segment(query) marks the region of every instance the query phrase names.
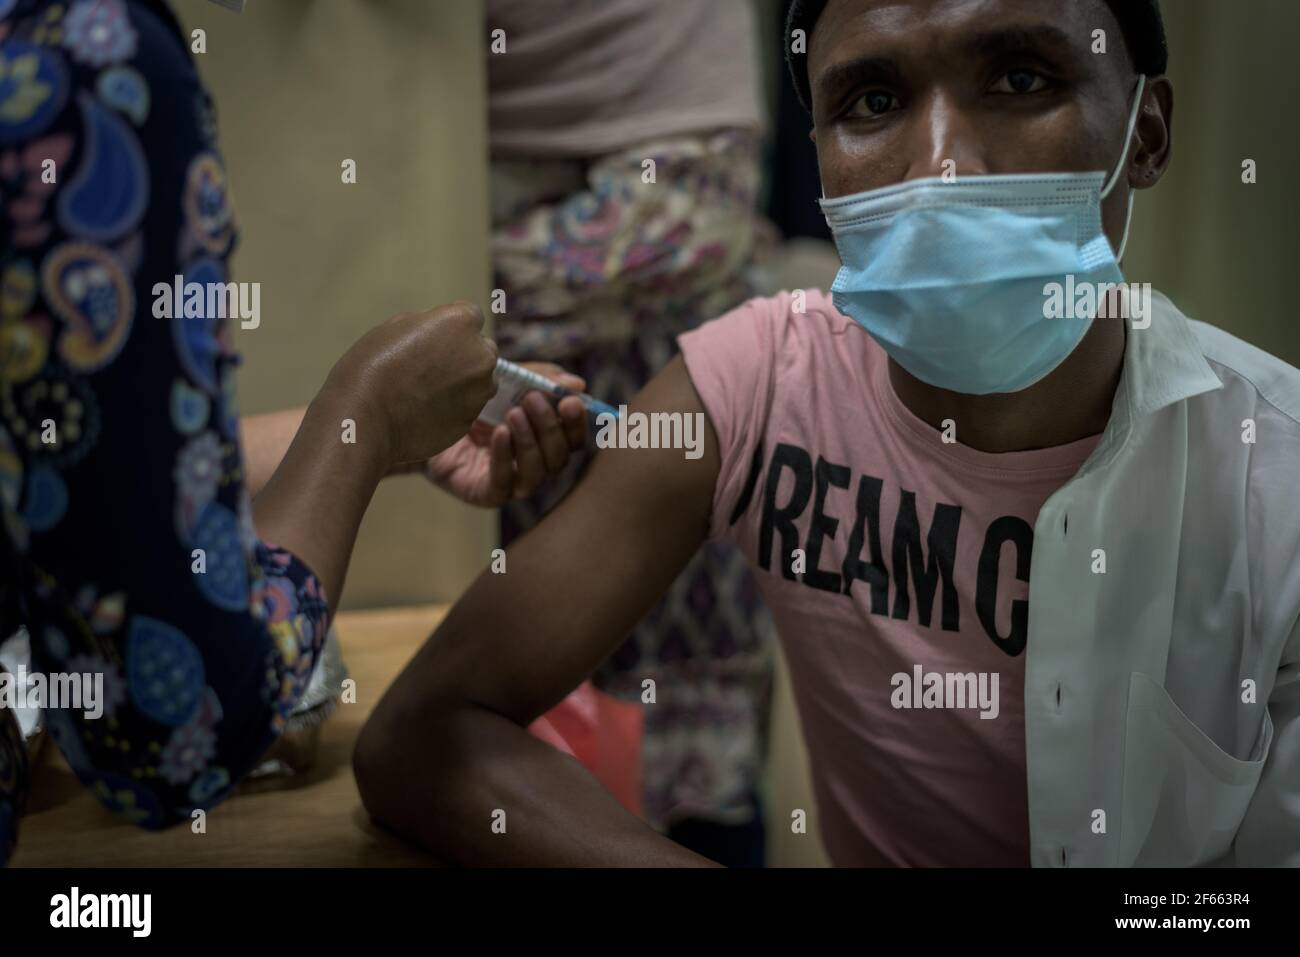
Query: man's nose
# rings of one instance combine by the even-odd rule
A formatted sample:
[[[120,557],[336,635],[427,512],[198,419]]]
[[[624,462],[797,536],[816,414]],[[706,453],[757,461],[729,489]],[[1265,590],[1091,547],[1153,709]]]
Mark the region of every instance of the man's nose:
[[[914,106],[908,147],[911,158],[905,180],[948,176],[985,175],[988,171],[977,123],[951,100],[940,93],[933,93]]]

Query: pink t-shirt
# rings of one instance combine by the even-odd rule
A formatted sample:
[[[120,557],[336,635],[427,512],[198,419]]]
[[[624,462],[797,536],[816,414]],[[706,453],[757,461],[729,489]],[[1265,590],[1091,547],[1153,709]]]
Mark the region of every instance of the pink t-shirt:
[[[710,537],[735,542],[760,571],[758,582],[780,630],[810,759],[817,809],[807,809],[836,865],[1025,865],[1029,864],[1023,694],[1028,588],[1034,521],[1042,504],[1080,468],[1100,436],[1045,450],[992,454],[949,442],[900,403],[888,379],[887,356],[868,334],[834,308],[828,295],[809,290],[804,314],[793,313],[791,293],[753,301],[679,338],[686,364],[720,442],[721,466],[713,501]]]

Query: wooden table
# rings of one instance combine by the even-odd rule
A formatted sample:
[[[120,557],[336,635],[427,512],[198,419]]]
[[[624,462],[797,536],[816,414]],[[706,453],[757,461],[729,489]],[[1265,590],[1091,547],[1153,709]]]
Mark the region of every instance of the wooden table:
[[[344,660],[356,683],[357,703],[340,705],[323,727],[316,764],[309,770],[269,788],[270,782],[258,782],[233,795],[207,816],[206,833],[196,835],[185,821],[166,831],[144,831],[109,813],[83,789],[52,743],[43,747],[34,768],[32,792],[12,866],[312,866],[426,866],[437,862],[423,852],[407,847],[371,824],[361,805],[351,766],[351,755],[357,735],[374,704],[447,610],[444,605],[341,614],[336,619]]]

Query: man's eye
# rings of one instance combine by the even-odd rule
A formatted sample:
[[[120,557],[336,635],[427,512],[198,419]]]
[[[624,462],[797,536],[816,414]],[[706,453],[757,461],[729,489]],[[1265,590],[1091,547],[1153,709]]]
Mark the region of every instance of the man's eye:
[[[1030,69],[1018,69],[1009,71],[1002,76],[991,92],[1017,94],[1027,94],[1041,91],[1047,87],[1047,79],[1040,74]]]
[[[899,101],[893,94],[883,91],[871,91],[858,98],[853,105],[849,115],[857,117],[874,116],[888,112],[899,107]]]

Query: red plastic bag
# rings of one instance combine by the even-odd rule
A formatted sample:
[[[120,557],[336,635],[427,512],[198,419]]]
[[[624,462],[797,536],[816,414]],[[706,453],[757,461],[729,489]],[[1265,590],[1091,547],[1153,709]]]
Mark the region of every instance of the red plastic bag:
[[[599,780],[627,810],[639,816],[641,812],[641,744],[643,729],[643,715],[639,703],[624,702],[598,690],[589,681],[582,684],[551,710],[533,722],[529,729],[534,736],[573,756]]]

